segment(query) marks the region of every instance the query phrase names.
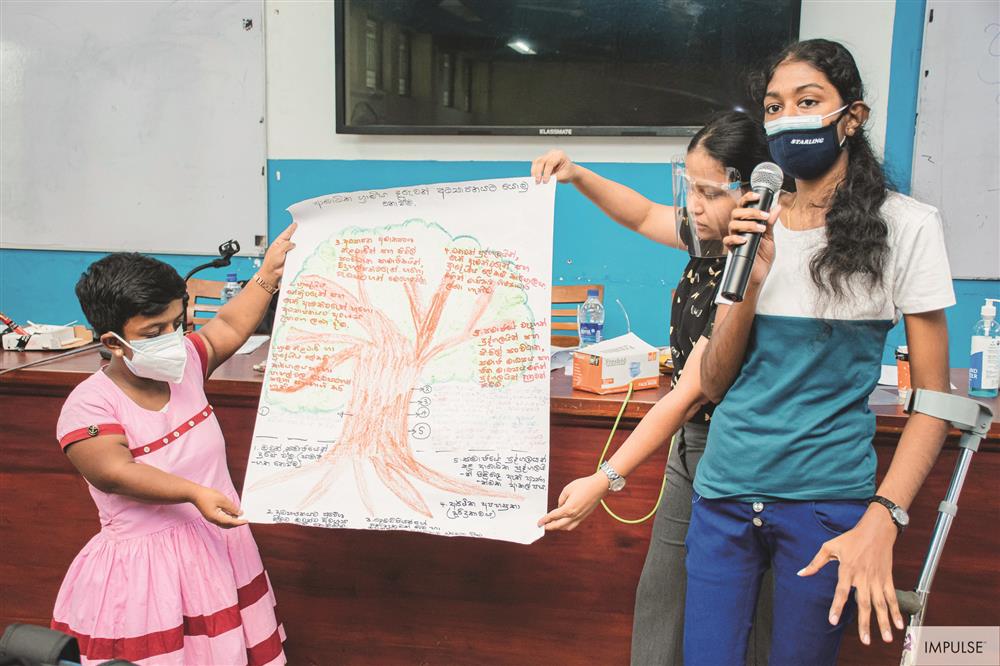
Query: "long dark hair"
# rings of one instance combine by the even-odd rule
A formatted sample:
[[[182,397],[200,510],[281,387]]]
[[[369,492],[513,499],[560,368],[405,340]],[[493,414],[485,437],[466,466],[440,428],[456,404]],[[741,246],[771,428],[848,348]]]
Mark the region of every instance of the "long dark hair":
[[[865,130],[861,128],[845,139],[848,159],[845,177],[836,187],[826,212],[826,245],[816,253],[810,264],[811,278],[821,291],[837,299],[844,297],[850,279],[856,275],[864,279],[869,287],[883,286],[883,275],[888,253],[888,227],[879,210],[887,197],[889,185],[881,164],[875,156]],[[766,65],[751,81],[751,95],[761,109],[767,87],[777,67],[787,61],[803,62],[822,72],[836,88],[845,105],[864,99],[864,89],[858,68],[851,53],[839,43],[822,39],[812,39],[791,44]]]
[[[701,148],[711,157],[719,162],[725,167],[731,167],[737,170],[742,181],[748,181],[752,171],[758,164],[770,159],[765,135],[761,123],[745,113],[734,111],[715,113],[688,143],[688,152]]]

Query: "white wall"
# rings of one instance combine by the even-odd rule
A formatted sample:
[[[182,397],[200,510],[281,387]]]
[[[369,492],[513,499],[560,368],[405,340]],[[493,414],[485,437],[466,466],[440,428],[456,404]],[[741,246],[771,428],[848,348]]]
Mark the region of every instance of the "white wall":
[[[871,108],[868,130],[876,153],[882,155],[885,140],[895,0],[803,0],[800,27],[800,39],[823,38],[841,42],[851,51],[859,67],[866,90],[866,100]]]
[[[685,148],[688,138],[648,137],[497,137],[336,135],[335,131],[334,6],[332,1],[266,0],[267,96],[268,157],[272,159],[369,159],[392,160],[530,160],[554,145],[566,149],[574,160],[605,162],[665,162]],[[802,5],[801,38],[823,37],[840,41],[851,49],[862,70],[872,111],[871,136],[878,153],[884,144],[894,0],[804,0]]]

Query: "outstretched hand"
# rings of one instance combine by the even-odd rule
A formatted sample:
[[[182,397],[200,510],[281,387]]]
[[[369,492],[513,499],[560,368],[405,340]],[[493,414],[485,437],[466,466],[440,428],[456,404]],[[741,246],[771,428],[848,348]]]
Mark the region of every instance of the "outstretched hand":
[[[559,183],[572,182],[578,169],[563,150],[554,149],[535,159],[531,167],[531,176],[534,177],[536,183],[548,183],[551,176],[555,176]]]
[[[570,531],[574,529],[593,511],[609,489],[607,476],[600,471],[590,476],[577,479],[571,482],[563,489],[558,501],[558,507],[541,518],[537,524],[547,531],[563,530]]]
[[[249,522],[238,517],[243,513],[237,504],[221,492],[209,487],[200,487],[194,492],[191,502],[199,511],[206,520],[225,529],[245,525]]]
[[[293,222],[271,243],[263,259],[262,265],[259,271],[261,278],[273,285],[279,284],[283,273],[287,253],[296,247],[291,238],[297,227],[297,223]]]
[[[834,559],[839,562],[838,582],[828,618],[831,625],[837,625],[852,588],[854,588],[858,612],[858,629],[861,642],[870,646],[870,627],[871,613],[874,608],[883,641],[887,643],[892,642],[890,616],[897,629],[903,630],[905,626],[898,604],[892,577],[892,550],[898,530],[883,508],[872,504],[854,528],[824,544],[809,564],[798,572],[798,576],[812,576]]]

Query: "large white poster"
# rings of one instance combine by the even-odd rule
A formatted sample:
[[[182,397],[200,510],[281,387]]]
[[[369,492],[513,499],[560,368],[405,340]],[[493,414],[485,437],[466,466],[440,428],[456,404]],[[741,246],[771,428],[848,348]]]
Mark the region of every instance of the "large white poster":
[[[535,521],[546,512],[548,478],[550,294],[554,184],[538,185],[529,177],[336,194],[300,202],[288,208],[298,225],[285,269],[242,500],[247,519],[257,523],[287,522],[319,527],[417,531],[450,536],[474,536],[529,543],[543,535]]]

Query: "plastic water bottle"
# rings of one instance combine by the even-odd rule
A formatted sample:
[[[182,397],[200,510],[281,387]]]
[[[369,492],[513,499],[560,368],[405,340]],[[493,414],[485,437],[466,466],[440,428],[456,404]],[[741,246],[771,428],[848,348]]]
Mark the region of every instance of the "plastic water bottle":
[[[241,287],[237,280],[237,273],[228,273],[226,282],[221,289],[220,300],[222,305],[224,305],[237,295],[240,291]]]
[[[599,343],[603,338],[603,327],[605,319],[605,310],[599,299],[598,290],[590,289],[587,293],[587,299],[578,307],[578,328],[581,347]]]
[[[975,326],[972,336],[969,375],[969,396],[989,398],[997,397],[1000,384],[1000,325],[995,321],[996,309],[994,303],[1000,299],[986,299],[986,303],[981,309],[982,318]]]

